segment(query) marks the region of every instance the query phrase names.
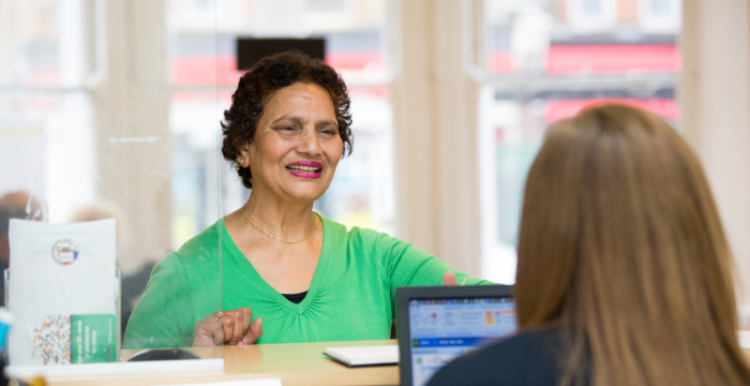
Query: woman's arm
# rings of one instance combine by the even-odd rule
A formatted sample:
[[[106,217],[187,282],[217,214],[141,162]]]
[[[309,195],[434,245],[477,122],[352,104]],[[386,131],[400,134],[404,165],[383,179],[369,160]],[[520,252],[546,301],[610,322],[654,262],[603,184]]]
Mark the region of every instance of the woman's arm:
[[[395,316],[396,298],[396,288],[406,286],[438,286],[444,284],[444,278],[450,283],[452,278],[445,273],[449,271],[454,274],[457,285],[464,285],[495,284],[488,281],[474,278],[453,268],[438,258],[423,251],[412,244],[383,234],[377,242],[377,248],[387,257],[387,267],[390,278],[391,302]]]
[[[248,308],[243,308],[221,312],[222,304],[219,288],[221,284],[218,267],[210,264],[205,255],[194,260],[186,262],[176,253],[171,253],[154,268],[145,293],[135,309],[128,324],[123,344],[124,348],[152,348],[202,346],[227,344],[234,345],[242,345],[253,344],[262,333],[262,322],[258,317],[252,322],[252,311]],[[189,264],[194,277],[190,276],[185,264]]]
[[[133,312],[127,327],[123,344],[123,348],[133,349],[148,348],[179,347],[186,347],[192,344],[195,322],[195,311],[191,296],[186,269],[177,253],[172,253],[156,265],[149,280],[146,291]],[[220,307],[220,303],[215,306]]]
[[[403,286],[437,286],[442,285],[444,276],[447,271],[452,271],[458,285],[494,284],[488,281],[474,278],[451,267],[443,261],[434,256],[427,253],[416,247],[412,244],[396,239],[390,238],[393,240],[390,250],[390,261],[389,268],[392,289],[395,293],[395,288]]]

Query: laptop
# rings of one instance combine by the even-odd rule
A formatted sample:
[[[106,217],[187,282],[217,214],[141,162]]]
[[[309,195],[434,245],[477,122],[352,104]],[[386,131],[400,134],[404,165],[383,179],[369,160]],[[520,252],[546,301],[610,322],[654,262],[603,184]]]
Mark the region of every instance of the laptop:
[[[424,386],[440,368],[457,357],[506,336],[513,334],[516,330],[516,320],[515,305],[512,295],[512,287],[503,285],[482,285],[478,286],[406,287],[397,288],[398,333],[400,372],[400,381],[402,386]]]

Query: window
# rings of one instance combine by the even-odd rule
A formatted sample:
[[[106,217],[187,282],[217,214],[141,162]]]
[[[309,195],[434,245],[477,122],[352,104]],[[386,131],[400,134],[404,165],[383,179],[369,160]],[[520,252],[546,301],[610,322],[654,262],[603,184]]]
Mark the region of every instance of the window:
[[[675,30],[679,30],[681,23],[681,0],[640,0],[638,5],[640,10],[639,15],[641,28],[652,33],[669,33]]]
[[[95,155],[92,149],[92,118],[90,94],[83,86],[83,79],[91,63],[82,62],[83,52],[78,40],[83,38],[84,30],[78,20],[63,17],[65,9],[61,9],[57,2],[35,2],[9,1],[0,14],[0,25],[4,26],[0,38],[0,144],[3,167],[0,182],[0,196],[15,191],[24,191],[46,202],[46,217],[53,221],[64,221],[72,215],[75,207],[94,199],[94,171],[92,166]]]
[[[515,253],[525,177],[541,144],[547,127],[555,121],[572,116],[586,106],[600,101],[616,101],[641,107],[656,113],[672,122],[677,122],[679,110],[675,97],[675,88],[681,61],[677,40],[679,25],[655,32],[644,24],[634,25],[623,16],[621,20],[614,19],[614,9],[632,9],[643,2],[632,0],[562,0],[521,2],[506,0],[486,0],[485,5],[485,25],[486,69],[491,75],[481,88],[479,109],[480,163],[481,187],[483,271],[486,278],[505,283],[513,283],[515,275]],[[607,23],[607,29],[586,29],[587,22],[603,27]],[[679,3],[669,1],[673,10],[679,9]]]
[[[552,2],[550,3],[567,4],[567,17],[565,25],[568,29],[574,33],[588,33],[596,31],[606,31],[612,29],[617,21],[617,0],[568,0],[565,2]],[[558,16],[564,19],[566,15],[559,13]]]
[[[581,0],[581,13],[588,17],[595,17],[599,16],[603,13],[602,0]]]
[[[646,3],[647,3],[646,7],[648,8],[648,13],[654,15],[669,15],[671,12],[674,5],[672,1],[668,0],[647,0]]]

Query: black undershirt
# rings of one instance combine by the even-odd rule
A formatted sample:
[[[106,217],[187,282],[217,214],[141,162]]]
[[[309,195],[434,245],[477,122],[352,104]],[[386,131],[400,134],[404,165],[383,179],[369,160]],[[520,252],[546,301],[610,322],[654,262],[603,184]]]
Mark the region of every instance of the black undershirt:
[[[303,300],[307,294],[308,290],[304,292],[296,294],[282,294],[286,299],[293,303],[298,304],[303,301]]]

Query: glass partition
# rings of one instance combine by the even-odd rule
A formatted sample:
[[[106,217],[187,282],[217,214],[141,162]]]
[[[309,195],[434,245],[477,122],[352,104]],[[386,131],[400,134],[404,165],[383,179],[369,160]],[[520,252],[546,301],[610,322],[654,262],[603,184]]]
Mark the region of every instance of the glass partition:
[[[180,271],[181,264],[200,264],[206,268],[204,288],[198,314],[222,310],[219,244],[214,240],[200,256],[171,255],[181,244],[218,219],[222,212],[215,199],[222,192],[217,155],[207,150],[218,137],[219,99],[225,99],[214,75],[203,79],[202,89],[191,92],[173,87],[180,74],[173,61],[176,45],[171,24],[172,4],[162,1],[7,1],[0,4],[0,229],[0,257],[5,268],[10,267],[7,305],[15,317],[14,330],[21,334],[10,339],[10,365],[44,365],[110,361],[117,356],[95,354],[119,345],[127,328],[126,348],[190,346],[195,320],[169,320],[169,311],[191,306]],[[150,275],[172,276],[169,284],[145,291]],[[207,48],[215,58],[216,33],[211,33]],[[195,99],[212,107],[205,109],[191,107]],[[81,348],[75,344],[79,338],[92,345]],[[213,59],[207,69],[219,74]],[[34,272],[33,283],[28,283],[28,272]],[[149,303],[147,307],[135,309],[139,302]],[[87,280],[70,281],[79,274]],[[206,22],[214,26],[213,12]]]
[[[251,192],[241,185],[233,164],[222,158],[221,120],[243,71],[237,68],[236,42],[238,38],[315,37],[326,39],[325,60],[345,79],[352,104],[354,153],[342,160],[327,193],[314,204],[316,212],[347,227],[360,226],[395,234],[389,74],[385,51],[385,0],[348,1],[290,0],[285,1],[231,0],[41,1],[8,0],[0,4],[0,226],[0,259],[9,272],[9,310],[17,315],[15,330],[40,332],[37,340],[20,335],[11,340],[11,365],[67,364],[103,360],[76,353],[77,325],[85,315],[119,314],[116,336],[126,349],[191,346],[196,322],[219,320],[226,306],[222,279],[224,234],[219,220],[242,206]],[[113,268],[106,280],[70,282],[70,269],[87,272],[90,261]],[[117,285],[111,308],[93,309],[79,306],[97,295],[97,285],[109,288]],[[69,241],[47,248],[39,239],[43,235]],[[33,285],[26,284],[22,271],[37,272]],[[79,299],[55,301],[67,294],[64,282]],[[46,224],[40,228],[26,227],[28,220]],[[62,333],[51,333],[50,325],[59,325]],[[27,270],[32,257],[40,265]],[[42,341],[54,338],[55,348]],[[35,285],[39,291],[22,291]],[[23,345],[22,354],[12,354]]]
[[[238,39],[323,39],[325,43],[324,60],[344,79],[351,104],[353,152],[339,161],[331,182],[324,194],[315,202],[313,210],[322,217],[345,226],[370,228],[394,235],[394,198],[391,132],[392,124],[389,86],[390,76],[386,58],[386,0],[350,1],[289,0],[268,2],[270,1],[217,1],[213,14],[217,22],[201,24],[195,14],[211,14],[211,10],[196,2],[192,10],[179,1],[170,23],[174,32],[173,42],[184,48],[175,48],[172,64],[182,75],[202,72],[200,63],[217,63],[217,105],[206,104],[206,109],[218,108],[220,114],[232,104],[231,95],[244,71],[238,70]],[[289,333],[279,333],[280,325],[296,319],[280,317],[291,309],[300,314],[314,297],[320,270],[316,270],[309,286],[292,292],[279,289],[267,277],[273,273],[247,264],[245,260],[256,262],[265,259],[280,259],[271,249],[256,253],[245,237],[278,235],[263,228],[263,222],[255,230],[250,222],[254,215],[248,211],[233,235],[227,227],[223,262],[224,294],[224,308],[232,310],[245,304],[259,304],[253,311],[253,318],[261,317],[264,322],[264,333],[258,343],[277,342],[298,333],[299,329],[291,329]],[[206,202],[219,207],[221,216],[227,216],[240,210],[252,193],[242,185],[234,162],[226,161],[221,156],[221,135],[217,141],[205,142],[206,155],[194,162],[218,165],[219,192],[216,203]],[[174,92],[195,92],[197,76],[175,77]],[[283,310],[271,311],[266,305],[269,299],[276,299],[273,305],[284,304]],[[215,51],[196,49],[203,44],[210,45],[215,32]],[[322,246],[319,261],[325,268],[326,250]],[[330,229],[323,229],[321,243],[326,244]],[[194,224],[198,227],[186,233],[191,235],[206,225]],[[220,134],[218,118],[214,123],[215,133]],[[284,153],[300,159],[300,153]],[[173,117],[178,104],[173,102]],[[282,219],[270,219],[271,224]],[[330,253],[330,258],[342,258]],[[305,330],[302,334],[316,334]]]
[[[494,176],[481,182],[483,268],[486,278],[503,283],[513,283],[515,278],[516,245],[525,178],[548,126],[555,121],[570,117],[588,105],[609,101],[631,104],[655,112],[674,124],[680,115],[674,92],[681,60],[677,38],[680,32],[681,1],[677,0],[484,0],[486,72],[491,75],[483,85],[480,97],[480,164],[483,169],[482,175]]]

